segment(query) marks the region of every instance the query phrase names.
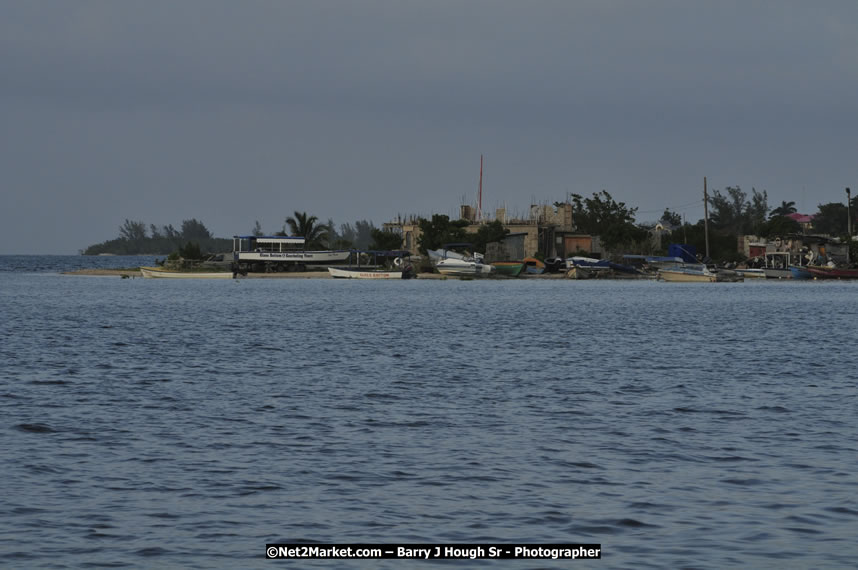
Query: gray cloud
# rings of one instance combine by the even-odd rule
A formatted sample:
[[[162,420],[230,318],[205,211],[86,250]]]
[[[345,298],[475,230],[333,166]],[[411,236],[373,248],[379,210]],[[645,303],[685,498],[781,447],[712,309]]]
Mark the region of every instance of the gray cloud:
[[[856,117],[853,110],[858,64],[854,27],[858,9],[852,2],[502,2],[237,2],[188,0],[180,2],[6,2],[0,24],[0,115],[6,134],[0,142],[0,167],[5,207],[0,215],[0,252],[69,252],[113,236],[125,217],[160,224],[200,217],[218,236],[246,232],[257,218],[272,232],[296,208],[341,222],[367,217],[379,223],[399,213],[453,212],[461,199],[474,200],[480,153],[487,155],[484,205],[525,209],[531,201],[555,201],[570,191],[586,194],[603,188],[645,212],[695,201],[706,174],[714,188],[735,184],[769,190],[771,201],[794,200],[809,211],[819,202],[838,200],[854,175]]]

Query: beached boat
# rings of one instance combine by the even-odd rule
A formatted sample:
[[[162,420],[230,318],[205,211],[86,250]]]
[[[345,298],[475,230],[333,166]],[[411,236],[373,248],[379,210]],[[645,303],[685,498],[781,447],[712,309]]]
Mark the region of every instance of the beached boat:
[[[143,278],[159,278],[182,279],[232,279],[234,275],[230,272],[225,271],[217,272],[189,271],[171,270],[158,267],[140,267]]]
[[[641,273],[634,266],[630,265],[616,263],[609,260],[577,256],[573,256],[566,260],[566,268],[571,269],[575,267],[584,268],[597,273],[610,271],[635,275]]]
[[[416,277],[412,271],[408,270],[378,270],[354,268],[344,269],[340,268],[328,267],[328,271],[333,278],[360,279],[407,279],[412,277]]]
[[[858,269],[854,268],[843,268],[823,266],[806,266],[807,271],[816,279],[858,279]]]
[[[520,275],[524,268],[524,262],[505,261],[503,262],[496,262],[492,264],[498,274],[507,276],[516,277]]]
[[[716,275],[704,267],[700,268],[678,267],[674,268],[664,268],[658,270],[658,279],[668,282],[716,282]]]
[[[789,269],[790,269],[792,275],[792,279],[801,280],[808,280],[813,279],[812,273],[804,266],[790,265]]]
[[[579,280],[586,279],[591,279],[595,277],[595,272],[591,269],[587,267],[581,266],[573,266],[567,270],[565,274],[566,278]]]
[[[766,274],[763,269],[751,268],[746,268],[744,269],[735,269],[736,272],[740,274],[746,279],[766,279]]]
[[[437,260],[436,267],[440,274],[458,276],[485,276],[490,275],[496,270],[492,265],[484,264],[472,258],[459,259],[449,258]]]
[[[744,282],[744,275],[735,270],[725,269],[717,269],[712,273],[714,273],[716,282]]]
[[[535,258],[529,257],[522,260],[525,265],[525,271],[530,274],[542,274],[545,270],[545,266],[543,262]]]

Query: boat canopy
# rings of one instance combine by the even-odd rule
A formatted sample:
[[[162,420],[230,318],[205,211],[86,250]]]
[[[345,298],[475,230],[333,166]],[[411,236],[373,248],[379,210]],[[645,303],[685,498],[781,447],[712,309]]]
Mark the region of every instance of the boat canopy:
[[[286,249],[293,249],[297,247],[301,247],[305,245],[305,238],[293,236],[233,236],[233,252],[243,252],[259,250],[270,251],[282,251]]]

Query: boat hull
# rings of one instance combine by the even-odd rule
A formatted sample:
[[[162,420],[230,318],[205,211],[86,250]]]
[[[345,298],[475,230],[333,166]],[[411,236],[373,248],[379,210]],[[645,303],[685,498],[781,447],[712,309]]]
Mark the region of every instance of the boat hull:
[[[343,269],[328,267],[328,271],[333,278],[354,279],[403,279],[403,271],[386,271],[372,270],[350,269]]]
[[[436,265],[436,268],[441,274],[451,276],[487,276],[492,274],[495,270],[493,266],[470,261],[449,258],[440,260]]]
[[[792,278],[798,280],[808,280],[813,279],[813,275],[804,267],[795,266],[791,266],[790,270],[792,274]]]
[[[524,262],[498,262],[492,264],[498,274],[507,276],[516,277],[520,275],[524,268]]]
[[[165,270],[161,268],[147,267],[140,267],[141,274],[145,278],[158,278],[181,279],[232,279],[234,275],[230,272],[186,272]]]
[[[740,274],[746,279],[765,279],[766,277],[765,271],[762,269],[736,269],[735,271]]]
[[[819,279],[858,279],[858,269],[828,268],[830,267],[812,267],[808,266],[806,269],[810,272],[813,277]]]
[[[667,282],[715,282],[717,277],[713,274],[702,272],[683,270],[660,269],[658,273],[660,279]]]

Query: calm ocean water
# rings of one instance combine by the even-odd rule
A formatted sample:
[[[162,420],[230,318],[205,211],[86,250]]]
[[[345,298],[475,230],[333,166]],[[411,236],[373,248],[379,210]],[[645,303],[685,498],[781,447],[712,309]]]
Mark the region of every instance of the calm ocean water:
[[[108,567],[269,568],[295,564],[263,559],[268,542],[593,542],[603,544],[602,561],[495,563],[517,569],[584,565],[595,568],[854,567],[858,552],[858,390],[858,283],[769,281],[728,284],[545,280],[487,281],[426,280],[379,282],[324,280],[176,281],[67,276],[57,272],[78,267],[139,265],[152,259],[5,256],[0,265],[0,567]],[[330,568],[485,566],[483,562],[318,561],[299,565]]]

